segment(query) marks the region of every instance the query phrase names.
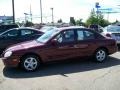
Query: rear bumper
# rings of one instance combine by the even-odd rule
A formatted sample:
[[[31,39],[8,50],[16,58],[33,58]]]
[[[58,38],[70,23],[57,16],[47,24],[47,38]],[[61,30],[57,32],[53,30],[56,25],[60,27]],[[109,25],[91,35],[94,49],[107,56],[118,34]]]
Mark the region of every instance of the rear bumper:
[[[110,47],[109,51],[109,55],[112,54],[116,53],[118,50],[117,44],[115,47]]]

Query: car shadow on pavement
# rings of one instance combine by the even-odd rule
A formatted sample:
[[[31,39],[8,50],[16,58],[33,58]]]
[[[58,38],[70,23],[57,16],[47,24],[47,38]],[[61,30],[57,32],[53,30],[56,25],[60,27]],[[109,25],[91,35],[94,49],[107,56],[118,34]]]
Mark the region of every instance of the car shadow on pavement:
[[[102,69],[114,66],[120,65],[120,59],[115,58],[113,57],[109,57],[108,61],[101,63],[92,62],[91,60],[79,60],[75,61],[75,60],[71,62],[72,61],[68,62],[62,62],[53,64],[49,64],[45,65],[38,70],[34,72],[26,72],[20,69],[12,68],[6,68],[6,66],[3,70],[3,74],[5,77],[12,78],[27,78],[42,77],[54,75],[61,75],[67,77],[67,75],[65,74],[77,73],[89,71],[94,70]]]
[[[118,47],[118,51],[120,51],[120,44]]]

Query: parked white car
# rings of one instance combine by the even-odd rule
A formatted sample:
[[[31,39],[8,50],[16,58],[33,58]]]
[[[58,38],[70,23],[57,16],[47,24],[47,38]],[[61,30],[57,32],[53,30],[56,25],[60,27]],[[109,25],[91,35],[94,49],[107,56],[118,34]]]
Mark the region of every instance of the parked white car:
[[[102,33],[101,34],[108,37],[112,38],[116,40],[117,44],[120,44],[120,26],[114,25],[110,25],[104,28]]]

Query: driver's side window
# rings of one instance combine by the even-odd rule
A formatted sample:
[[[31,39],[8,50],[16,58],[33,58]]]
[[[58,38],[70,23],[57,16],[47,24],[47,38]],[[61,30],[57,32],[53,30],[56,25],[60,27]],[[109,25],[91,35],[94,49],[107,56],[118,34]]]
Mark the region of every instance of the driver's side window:
[[[74,30],[68,30],[64,31],[57,36],[56,38],[59,44],[60,43],[67,43],[75,41],[74,40]]]

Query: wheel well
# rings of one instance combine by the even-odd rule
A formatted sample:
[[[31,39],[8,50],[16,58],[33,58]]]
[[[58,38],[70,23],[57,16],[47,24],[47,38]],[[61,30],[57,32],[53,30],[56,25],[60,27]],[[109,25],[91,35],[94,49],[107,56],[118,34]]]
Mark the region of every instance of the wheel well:
[[[32,55],[37,56],[41,62],[42,63],[43,63],[41,58],[38,54],[34,53],[27,53],[21,56],[23,57],[20,57],[20,61],[21,63],[21,59],[25,57],[25,56]]]
[[[105,47],[100,47],[96,49],[96,51],[100,49],[104,49],[107,53],[108,55],[109,53],[109,52],[107,48]]]

